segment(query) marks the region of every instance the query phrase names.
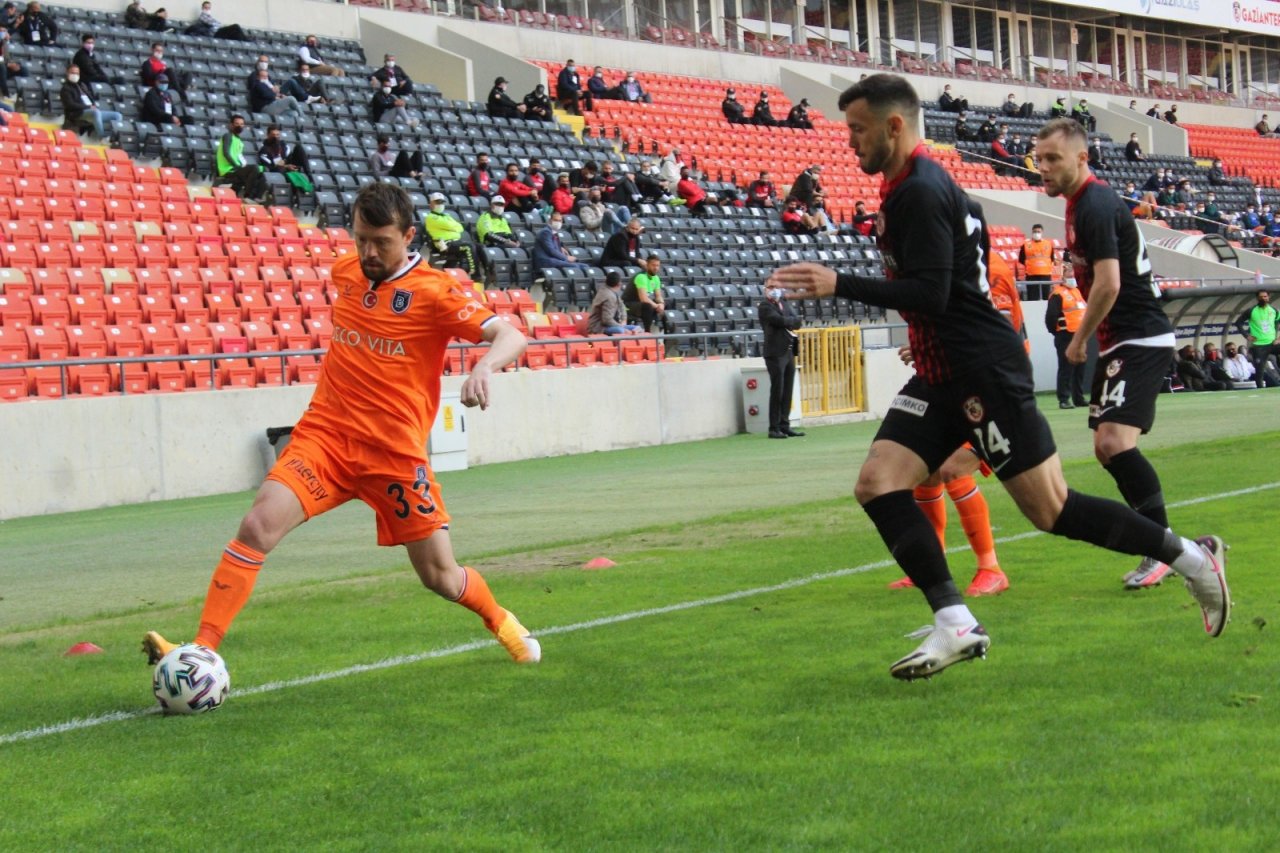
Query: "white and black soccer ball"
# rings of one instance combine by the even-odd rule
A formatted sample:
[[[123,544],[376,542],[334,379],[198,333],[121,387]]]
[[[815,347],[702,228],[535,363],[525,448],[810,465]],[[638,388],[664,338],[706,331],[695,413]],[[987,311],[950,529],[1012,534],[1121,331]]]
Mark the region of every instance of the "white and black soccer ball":
[[[155,667],[153,678],[153,692],[165,714],[199,714],[216,709],[226,700],[230,690],[229,674],[224,661],[214,650],[195,644],[182,644],[166,654]]]

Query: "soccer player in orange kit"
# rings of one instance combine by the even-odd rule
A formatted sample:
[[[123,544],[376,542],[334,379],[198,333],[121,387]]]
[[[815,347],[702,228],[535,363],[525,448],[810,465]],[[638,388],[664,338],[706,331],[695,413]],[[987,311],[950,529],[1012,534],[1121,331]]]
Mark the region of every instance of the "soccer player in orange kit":
[[[250,595],[265,557],[295,526],[357,497],[375,510],[378,545],[404,545],[415,570],[426,588],[477,613],[515,662],[534,663],[542,657],[540,645],[510,612],[498,605],[481,574],[456,562],[448,533],[449,518],[426,456],[426,441],[439,405],[443,358],[452,337],[491,344],[461,387],[461,403],[486,409],[490,402],[490,375],[519,357],[526,345],[524,336],[458,289],[452,276],[429,267],[424,258],[408,249],[415,235],[413,202],[400,187],[377,182],[361,189],[353,205],[353,230],[358,253],[341,258],[332,269],[338,296],[334,306],[334,333],[310,406],[295,428],[289,445],[269,473],[214,571],[194,642],[215,649]],[[144,637],[143,647],[153,664],[175,646],[153,630]]]

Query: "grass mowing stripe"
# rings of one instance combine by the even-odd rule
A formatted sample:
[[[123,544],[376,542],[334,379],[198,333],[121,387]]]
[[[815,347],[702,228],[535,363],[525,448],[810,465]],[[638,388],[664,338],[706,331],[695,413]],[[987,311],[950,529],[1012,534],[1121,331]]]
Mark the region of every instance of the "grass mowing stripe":
[[[539,629],[534,636],[547,636],[570,633],[739,600],[749,597],[792,589],[825,580],[849,576],[896,565],[894,560],[882,560],[858,566],[816,573],[769,585],[745,589],[710,597],[628,612],[570,624]],[[409,655],[397,656],[366,664],[360,664],[298,678],[271,682],[235,691],[234,696],[247,696],[309,685],[336,679],[469,652],[495,645],[495,640],[481,640]],[[0,735],[0,746],[93,727],[108,723],[126,721],[160,712],[158,706],[134,711],[120,711],[84,718],[74,719],[29,730]],[[1180,508],[1280,488],[1280,481],[1188,499],[1169,504],[1168,508]],[[1033,530],[995,539],[998,545],[1045,535],[1042,531]],[[969,550],[968,544],[947,549],[947,553],[957,553]]]

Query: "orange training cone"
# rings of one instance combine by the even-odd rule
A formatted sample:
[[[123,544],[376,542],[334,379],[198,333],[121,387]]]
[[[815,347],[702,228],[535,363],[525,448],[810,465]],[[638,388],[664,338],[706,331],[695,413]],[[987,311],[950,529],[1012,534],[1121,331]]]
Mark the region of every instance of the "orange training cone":
[[[587,570],[593,570],[609,568],[617,565],[615,562],[604,557],[596,557],[584,564],[583,568]]]
[[[64,656],[76,656],[103,653],[103,649],[95,644],[90,642],[82,642],[72,645],[64,654]]]

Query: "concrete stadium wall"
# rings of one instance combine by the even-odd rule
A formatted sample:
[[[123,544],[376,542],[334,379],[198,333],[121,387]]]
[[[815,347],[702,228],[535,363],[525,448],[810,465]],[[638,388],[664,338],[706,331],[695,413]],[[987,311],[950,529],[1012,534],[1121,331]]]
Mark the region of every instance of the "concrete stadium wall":
[[[398,62],[415,82],[435,84],[446,97],[453,99],[475,100],[475,90],[473,86],[472,59],[430,43],[427,38],[434,35],[434,28],[426,27],[427,16],[369,10],[361,19],[361,41],[368,63],[376,67],[381,65],[384,55],[394,54]]]

